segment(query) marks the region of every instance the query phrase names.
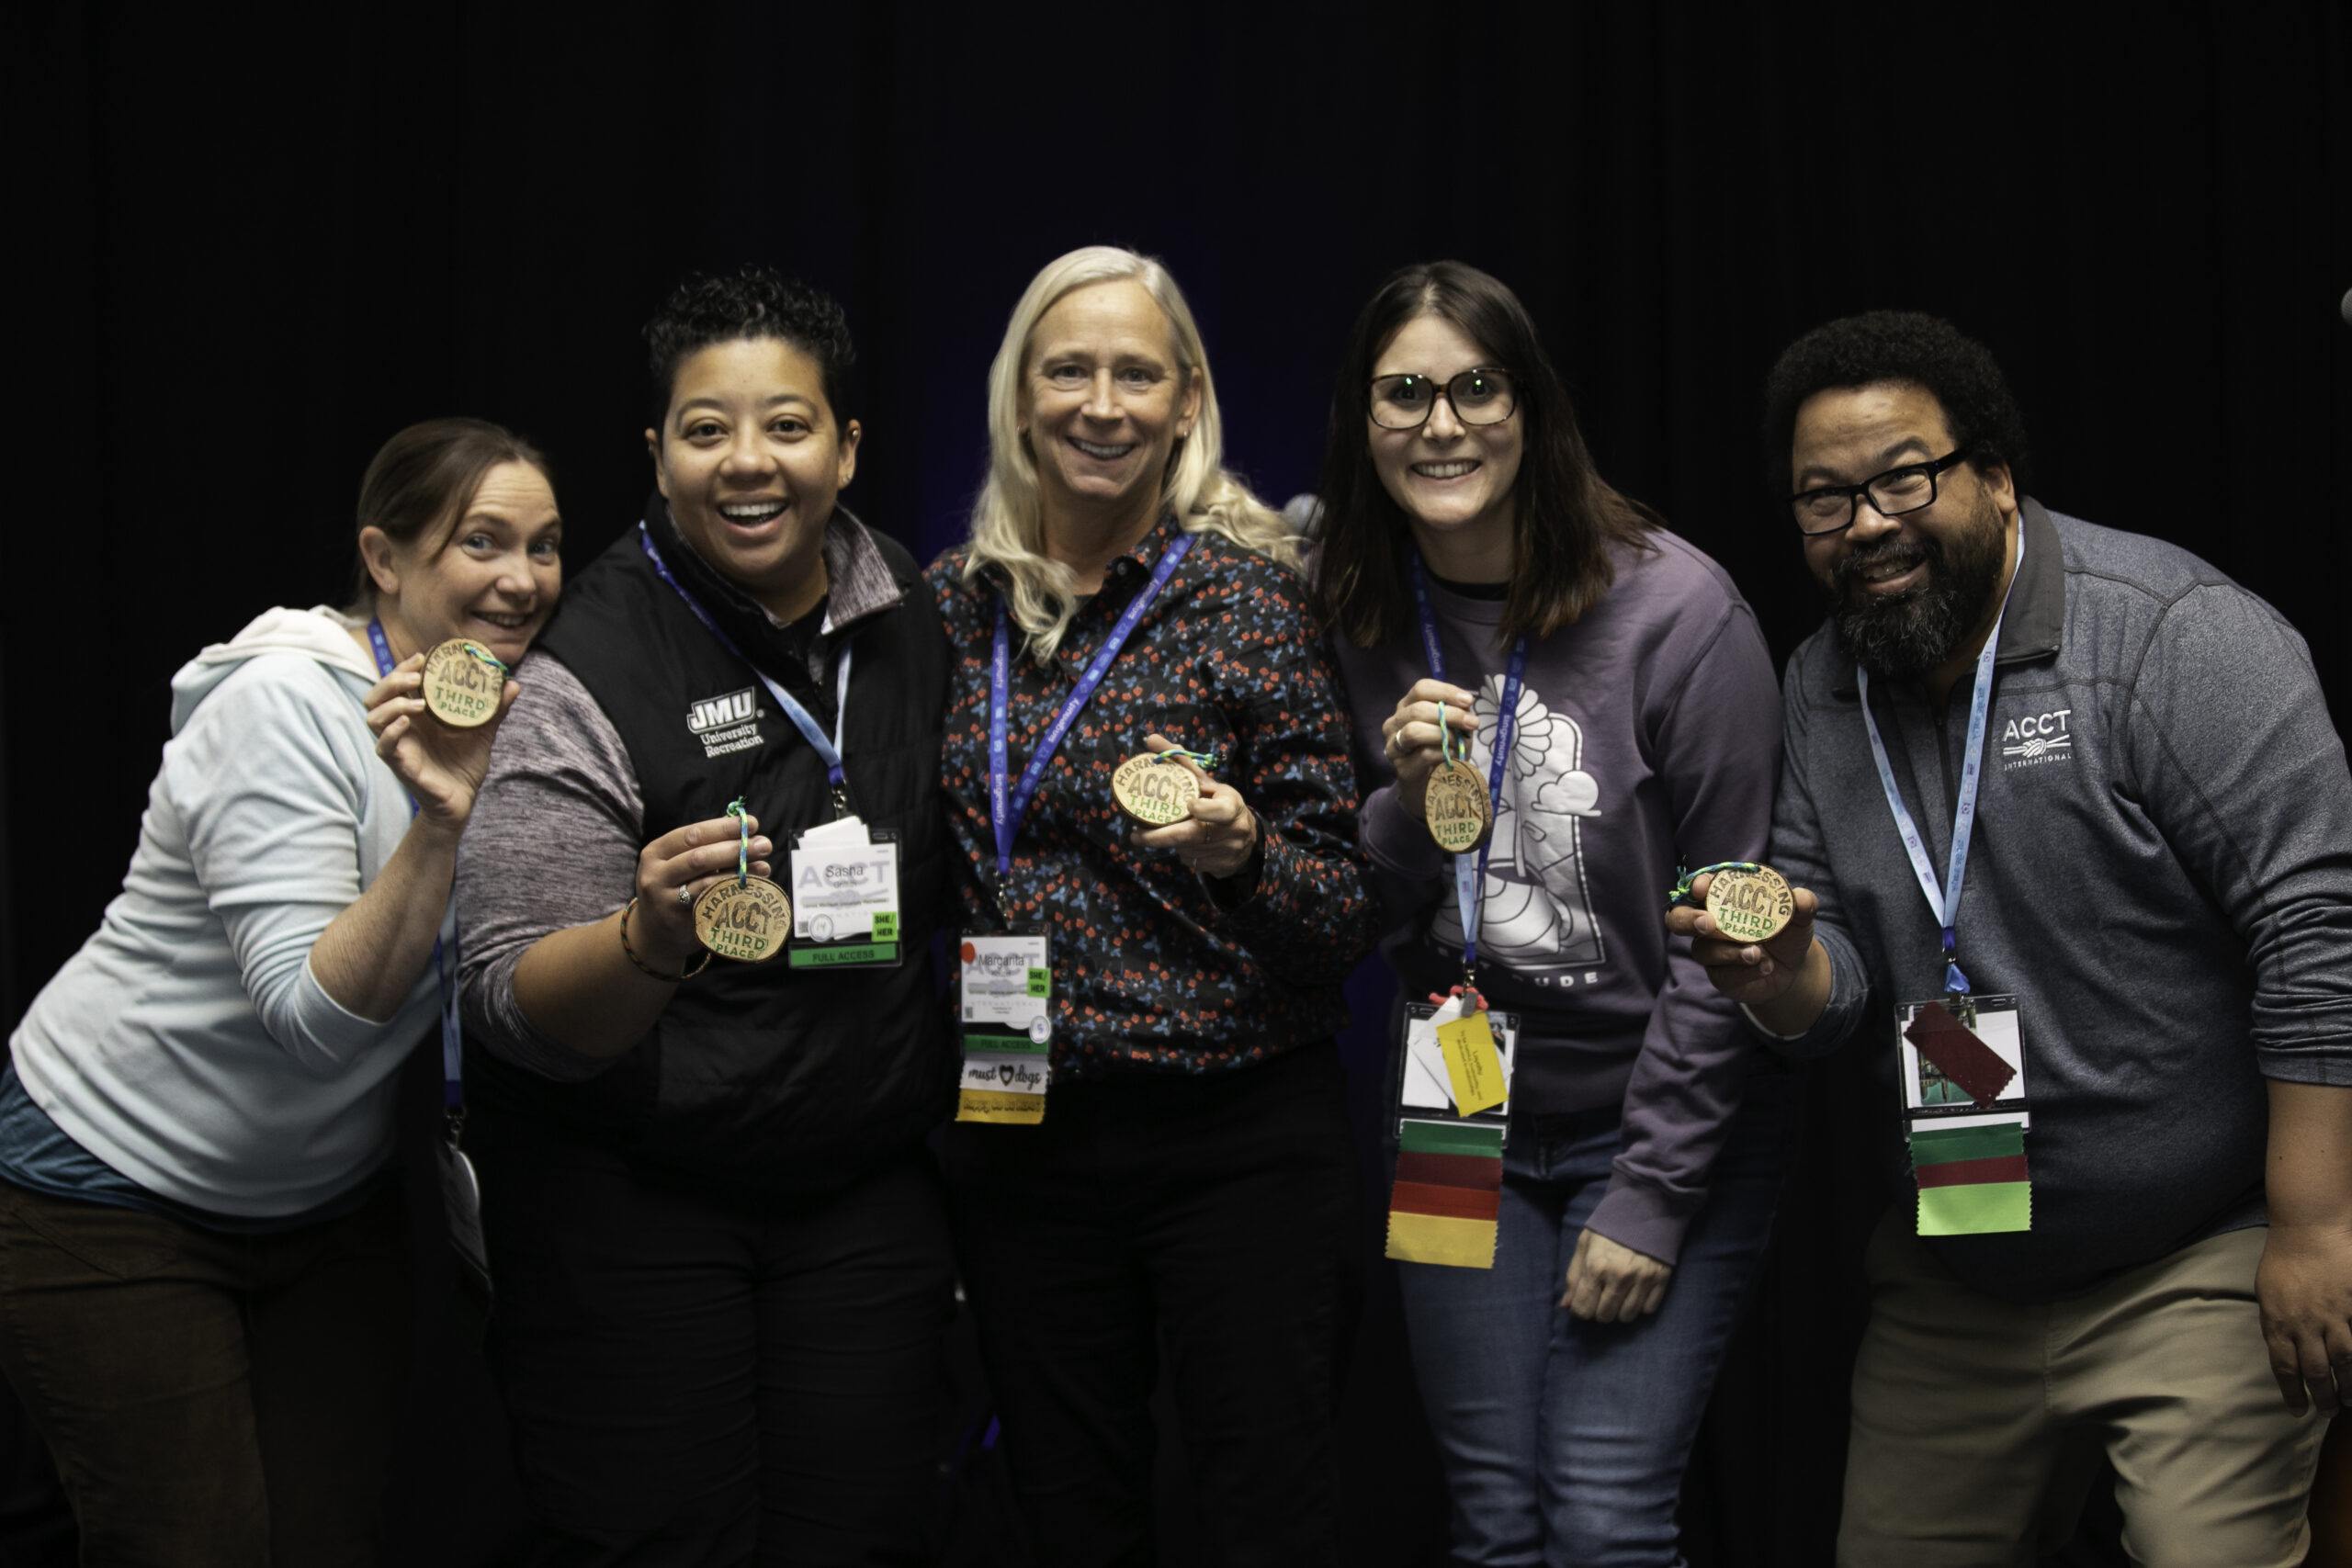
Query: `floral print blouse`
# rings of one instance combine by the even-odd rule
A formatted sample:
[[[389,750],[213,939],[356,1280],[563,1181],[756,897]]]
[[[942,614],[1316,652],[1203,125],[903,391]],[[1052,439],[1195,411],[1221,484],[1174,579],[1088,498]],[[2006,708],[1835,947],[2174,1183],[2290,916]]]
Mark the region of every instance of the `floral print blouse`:
[[[1214,533],[1202,533],[1148,609],[1055,754],[1016,832],[1010,875],[1000,887],[989,801],[989,676],[999,592],[989,574],[967,583],[963,547],[944,553],[927,571],[956,659],[944,728],[943,775],[967,932],[1043,931],[1049,937],[1054,1001],[1054,1072],[1068,1079],[1129,1071],[1204,1073],[1236,1069],[1331,1034],[1346,1021],[1340,985],[1377,936],[1374,901],[1358,840],[1349,721],[1297,574]],[[1153,733],[1218,760],[1215,776],[1237,787],[1261,826],[1257,877],[1213,886],[1168,852],[1136,849],[1109,786],[1114,770]],[[1177,534],[1172,515],[1108,568],[1102,591],[1081,604],[1057,653],[1040,668],[1014,624],[1008,724],[1008,793],[1054,716]]]

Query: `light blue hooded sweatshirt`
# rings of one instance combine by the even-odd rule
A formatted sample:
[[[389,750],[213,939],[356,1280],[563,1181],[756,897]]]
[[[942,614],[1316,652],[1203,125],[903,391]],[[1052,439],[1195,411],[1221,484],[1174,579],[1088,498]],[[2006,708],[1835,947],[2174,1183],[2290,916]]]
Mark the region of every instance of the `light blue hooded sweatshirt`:
[[[393,1018],[371,1021],[345,1010],[322,988],[308,961],[320,934],[374,881],[411,825],[411,802],[366,728],[364,696],[379,679],[372,660],[350,635],[356,623],[329,609],[267,611],[228,642],[207,648],[174,677],[172,727],[124,885],[95,933],[39,994],[10,1042],[17,1071],[34,1101],[83,1148],[148,1191],[202,1211],[258,1220],[293,1215],[328,1204],[363,1182],[391,1155],[395,1070],[436,1019],[436,974],[429,964]],[[443,916],[444,942],[455,942],[454,904]]]

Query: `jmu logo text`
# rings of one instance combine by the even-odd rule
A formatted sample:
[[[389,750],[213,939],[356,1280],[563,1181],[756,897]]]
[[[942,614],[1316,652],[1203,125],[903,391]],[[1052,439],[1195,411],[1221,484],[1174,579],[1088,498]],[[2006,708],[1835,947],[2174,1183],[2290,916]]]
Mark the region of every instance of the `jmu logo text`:
[[[704,742],[707,760],[763,744],[755,721],[760,714],[755,689],[747,688],[720,695],[696,700],[690,706],[686,721],[688,729]]]
[[[755,692],[747,688],[736,692],[698,701],[692,705],[687,721],[689,730],[698,735],[712,729],[749,720],[756,715]]]

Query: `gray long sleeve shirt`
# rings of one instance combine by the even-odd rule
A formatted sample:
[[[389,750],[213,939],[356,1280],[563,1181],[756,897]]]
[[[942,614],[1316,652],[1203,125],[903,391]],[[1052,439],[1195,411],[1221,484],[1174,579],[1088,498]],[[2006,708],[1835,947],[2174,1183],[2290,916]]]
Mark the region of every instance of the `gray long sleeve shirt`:
[[[1739,1106],[1755,1050],[1736,1013],[1661,920],[1677,864],[1756,859],[1767,835],[1778,714],[1769,657],[1750,610],[1717,564],[1675,536],[1658,532],[1649,551],[1617,546],[1613,585],[1577,624],[1532,644],[1483,894],[1479,982],[1495,1008],[1521,1016],[1513,1115],[1546,1115],[1622,1104],[1623,1131],[1610,1185],[1588,1224],[1600,1235],[1670,1263],[1706,1194],[1709,1171]],[[1385,949],[1408,998],[1460,983],[1463,933],[1451,867],[1422,820],[1406,809],[1383,751],[1381,728],[1405,691],[1430,672],[1419,636],[1368,648],[1339,647],[1367,794],[1359,825],[1394,935]],[[1430,585],[1451,683],[1478,693],[1472,764],[1485,779],[1495,742],[1508,647],[1499,638],[1502,603],[1467,597]]]
[[[2352,784],[2303,640],[2267,604],[2176,547],[2051,513],[2029,498],[2022,504],[2025,555],[2000,632],[1975,826],[1957,925],[1960,961],[1977,993],[2018,996],[2030,1122],[2031,1231],[1936,1239],[1929,1244],[1962,1280],[2006,1300],[2052,1300],[2224,1230],[2259,1223],[2267,1108],[2264,1079],[2352,1087]],[[1833,964],[1833,992],[1824,1017],[1783,1050],[1817,1056],[1859,1035],[1875,1075],[1891,1089],[1895,1067],[1894,1007],[1940,993],[1939,928],[1907,860],[1871,755],[1852,668],[1825,626],[1796,651],[1785,674],[1783,764],[1770,852],[1774,865],[1822,900],[1816,931]],[[1970,681],[1962,680],[1939,712],[1917,682],[1872,681],[1871,701],[1895,778],[1942,877],[1969,719]],[[1912,1187],[1891,1093],[1877,1125],[1846,1133],[1883,1139],[1897,1191]]]

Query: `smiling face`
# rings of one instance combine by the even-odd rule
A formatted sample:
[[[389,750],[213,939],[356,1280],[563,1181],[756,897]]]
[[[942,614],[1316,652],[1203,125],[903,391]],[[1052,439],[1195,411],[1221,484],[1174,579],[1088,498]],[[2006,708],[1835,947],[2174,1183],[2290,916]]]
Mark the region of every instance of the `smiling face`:
[[[458,637],[481,643],[509,666],[518,661],[553,609],[560,586],[560,520],[548,479],[536,466],[508,461],[488,470],[454,529],[430,530],[412,544],[395,543],[379,527],[362,529],[358,544],[376,590],[375,612],[400,658]]]
[[[1829,596],[1833,626],[1843,649],[1875,674],[1904,679],[1922,677],[1973,655],[1998,613],[2006,581],[2017,497],[2007,468],[1983,474],[1962,462],[1939,477],[1935,502],[1922,509],[1887,519],[1864,501],[1848,530],[1804,538],[1807,565]],[[1824,390],[1806,400],[1796,415],[1792,452],[1792,491],[1826,484],[1859,484],[1897,466],[1939,459],[1954,449],[1944,413],[1934,395],[1916,385],[1888,382]]]
[[[662,430],[646,432],[659,487],[683,536],[704,560],[782,619],[805,613],[823,592],[821,542],[839,492],[853,479],[861,429],[854,420],[841,425],[824,395],[820,367],[809,355],[780,338],[754,338],[708,344],[678,363]]]
[[[1512,495],[1524,446],[1524,414],[1517,410],[1496,424],[1464,424],[1449,398],[1438,398],[1420,427],[1396,431],[1367,421],[1372,462],[1384,488],[1406,515],[1430,558],[1507,558],[1513,519]],[[1442,387],[1465,369],[1495,367],[1491,355],[1449,319],[1424,313],[1408,320],[1374,359],[1373,378],[1403,375],[1424,377]]]
[[[1190,434],[1201,403],[1201,378],[1182,370],[1169,320],[1141,283],[1124,278],[1074,288],[1041,315],[1030,337],[1017,421],[1035,462],[1046,516],[1087,516],[1149,525],[1175,443]]]

